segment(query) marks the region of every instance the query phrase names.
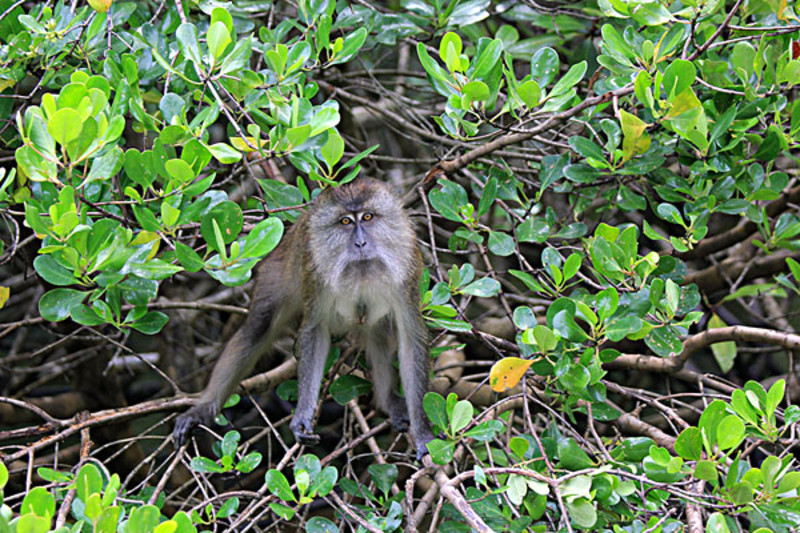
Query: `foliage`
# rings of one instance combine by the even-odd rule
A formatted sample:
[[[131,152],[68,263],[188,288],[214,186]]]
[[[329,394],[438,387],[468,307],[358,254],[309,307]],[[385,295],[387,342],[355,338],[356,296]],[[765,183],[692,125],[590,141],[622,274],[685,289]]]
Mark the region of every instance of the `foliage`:
[[[245,2],[0,2],[0,119],[0,268],[0,420],[0,529],[16,531],[174,531],[302,528],[309,531],[424,529],[443,531],[791,531],[800,520],[800,475],[792,453],[798,419],[794,353],[800,348],[795,312],[800,294],[800,193],[796,155],[800,139],[800,20],[794,4],[775,0],[577,0],[571,3],[456,0]],[[432,469],[416,475],[405,439],[394,439],[364,408],[371,388],[369,370],[358,354],[332,349],[319,424],[326,435],[315,456],[285,442],[288,406],[298,395],[290,363],[248,381],[248,394],[263,394],[257,414],[237,397],[218,421],[241,429],[221,431],[211,447],[171,452],[161,414],[188,405],[177,393],[201,383],[201,366],[211,362],[231,316],[245,313],[242,287],[321,188],[339,186],[363,173],[394,181],[417,221],[426,270],[420,284],[420,304],[433,341],[432,389],[423,404],[437,437],[428,445]]]

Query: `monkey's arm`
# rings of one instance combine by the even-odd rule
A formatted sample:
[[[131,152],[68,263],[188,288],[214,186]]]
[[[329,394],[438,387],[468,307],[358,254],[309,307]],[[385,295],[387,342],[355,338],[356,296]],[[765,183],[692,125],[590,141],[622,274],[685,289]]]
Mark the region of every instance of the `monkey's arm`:
[[[286,247],[277,250],[258,267],[258,276],[253,294],[253,299],[247,318],[244,323],[227,344],[213,370],[209,382],[195,405],[186,412],[178,417],[173,434],[178,445],[182,445],[188,438],[194,428],[200,424],[209,424],[220,410],[223,404],[245,376],[250,373],[260,357],[267,353],[287,323],[295,319],[299,312],[298,295],[291,284],[286,282],[286,273],[289,269],[283,253]]]
[[[305,320],[299,332],[298,343],[298,404],[290,426],[297,440],[304,444],[316,444],[319,440],[319,435],[314,433],[313,418],[315,412],[326,359],[330,346],[330,334],[326,324],[320,321]]]
[[[272,302],[262,300],[255,301],[245,322],[229,341],[214,368],[208,384],[195,405],[177,419],[173,434],[178,445],[182,445],[188,438],[195,427],[200,424],[209,424],[220,410],[223,404],[244,376],[248,374],[260,357],[268,351],[274,336],[275,322],[270,315],[273,313]]]

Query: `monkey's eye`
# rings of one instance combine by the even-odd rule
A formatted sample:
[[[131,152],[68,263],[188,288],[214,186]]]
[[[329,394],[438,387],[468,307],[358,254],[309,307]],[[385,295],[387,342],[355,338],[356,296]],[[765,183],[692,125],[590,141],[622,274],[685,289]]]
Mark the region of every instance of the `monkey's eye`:
[[[370,212],[369,212],[362,214],[362,221],[368,221],[372,219],[374,215]]]
[[[340,219],[340,223],[344,225],[348,225],[351,224],[352,220],[348,217],[344,217]]]

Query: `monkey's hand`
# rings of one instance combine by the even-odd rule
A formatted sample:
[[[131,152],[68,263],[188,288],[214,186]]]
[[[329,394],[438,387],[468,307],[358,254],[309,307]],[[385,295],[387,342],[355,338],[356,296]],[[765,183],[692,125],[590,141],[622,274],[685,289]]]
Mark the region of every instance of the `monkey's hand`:
[[[216,415],[216,411],[213,404],[197,404],[184,413],[179,416],[176,421],[173,436],[178,447],[182,446],[187,441],[198,425],[209,425]]]
[[[290,426],[298,442],[307,445],[314,445],[320,442],[320,436],[313,431],[313,426],[311,416],[305,417],[295,413],[295,414],[290,424]]]

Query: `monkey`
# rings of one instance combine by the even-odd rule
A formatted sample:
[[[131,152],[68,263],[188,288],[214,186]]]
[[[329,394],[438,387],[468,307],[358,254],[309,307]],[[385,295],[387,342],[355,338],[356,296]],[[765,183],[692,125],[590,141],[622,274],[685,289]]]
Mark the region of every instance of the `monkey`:
[[[266,354],[288,325],[299,323],[296,345],[298,382],[298,403],[290,426],[297,440],[304,444],[317,444],[320,436],[314,433],[313,421],[325,364],[333,336],[352,333],[371,367],[377,406],[389,415],[391,424],[399,431],[410,430],[419,460],[428,452],[426,445],[433,438],[422,405],[429,381],[429,356],[426,327],[419,307],[418,287],[423,265],[413,226],[399,198],[387,184],[372,178],[360,177],[348,183],[323,190],[287,232],[282,241],[256,268],[256,280],[250,310],[244,323],[226,345],[212,372],[208,384],[193,407],[177,418],[173,436],[181,446],[198,424],[208,424],[221,409],[223,403],[262,355]],[[399,375],[406,399],[396,393],[398,377],[394,364],[395,354],[399,362]]]

